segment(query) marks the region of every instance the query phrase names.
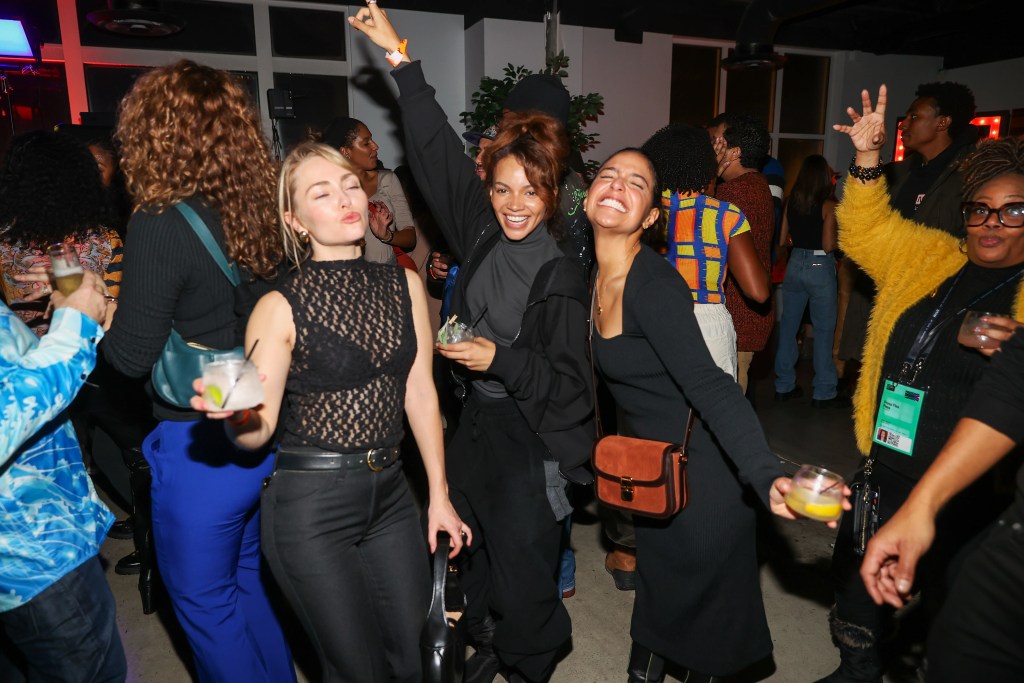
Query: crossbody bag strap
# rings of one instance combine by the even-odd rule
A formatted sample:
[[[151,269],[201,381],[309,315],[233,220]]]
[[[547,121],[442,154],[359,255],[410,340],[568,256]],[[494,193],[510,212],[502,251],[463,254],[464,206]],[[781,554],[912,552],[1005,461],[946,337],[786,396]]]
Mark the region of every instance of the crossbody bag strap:
[[[240,279],[236,271],[228,261],[206,224],[192,208],[184,203],[178,203],[172,206],[189,222],[191,227],[218,266],[233,286],[237,287],[240,283]]]
[[[596,428],[598,440],[604,436],[604,432],[600,414],[600,407],[598,402],[597,383],[593,346],[593,336],[595,327],[594,318],[594,310],[597,282],[597,270],[595,270],[594,283],[591,289],[591,298],[589,316],[588,345],[589,357],[592,380],[592,387]],[[688,452],[689,445],[695,422],[695,410],[689,409],[682,447],[684,452]]]

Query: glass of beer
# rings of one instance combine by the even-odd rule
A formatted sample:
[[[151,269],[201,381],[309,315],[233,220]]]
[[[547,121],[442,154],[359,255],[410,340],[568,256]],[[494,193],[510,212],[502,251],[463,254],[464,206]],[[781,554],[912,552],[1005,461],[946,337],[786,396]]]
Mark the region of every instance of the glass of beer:
[[[71,294],[78,289],[82,282],[84,274],[83,268],[79,260],[77,250],[73,244],[61,243],[50,247],[47,251],[51,264],[51,268],[57,289],[66,296]]]
[[[204,400],[220,410],[242,410],[260,405],[264,398],[264,393],[258,370],[254,363],[242,359],[208,362],[203,369]]]
[[[981,349],[990,349],[999,348],[1000,340],[991,338],[988,333],[991,330],[1006,330],[1003,327],[980,320],[984,316],[1002,315],[995,313],[971,310],[966,313],[957,338],[958,343],[967,347]]]
[[[838,519],[842,511],[842,501],[844,493],[844,481],[843,477],[824,468],[812,465],[803,465],[792,479],[792,486],[785,499],[786,505],[799,514],[818,521],[826,522]]]

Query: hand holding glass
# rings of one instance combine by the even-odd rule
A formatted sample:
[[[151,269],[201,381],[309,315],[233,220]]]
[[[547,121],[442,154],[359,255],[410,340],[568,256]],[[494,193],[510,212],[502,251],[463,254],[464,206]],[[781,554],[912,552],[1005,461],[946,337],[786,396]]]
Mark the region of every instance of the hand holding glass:
[[[823,522],[835,521],[841,514],[845,483],[843,477],[826,469],[811,465],[803,465],[792,479],[792,486],[785,499],[786,504],[795,512],[811,519]]]
[[[210,362],[204,367],[202,380],[204,388],[203,398],[211,406],[220,410],[236,411],[254,407],[262,403],[264,396],[263,386],[254,363],[240,359]]]
[[[73,244],[61,243],[52,246],[47,250],[56,287],[63,295],[68,296],[78,289],[82,282],[84,271],[79,260],[77,250]]]
[[[995,316],[999,314],[981,311],[968,311],[960,328],[957,340],[959,344],[967,347],[981,349],[994,349],[1000,346],[1001,340],[993,338],[986,333],[990,330],[1006,330],[1003,327],[980,320],[984,316]]]

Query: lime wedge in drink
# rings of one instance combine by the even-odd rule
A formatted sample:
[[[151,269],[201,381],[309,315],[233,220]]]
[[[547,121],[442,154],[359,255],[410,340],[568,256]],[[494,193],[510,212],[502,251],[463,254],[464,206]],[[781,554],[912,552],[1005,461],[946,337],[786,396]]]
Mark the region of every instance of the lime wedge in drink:
[[[203,397],[206,401],[211,403],[217,407],[223,407],[223,391],[216,385],[206,385]]]

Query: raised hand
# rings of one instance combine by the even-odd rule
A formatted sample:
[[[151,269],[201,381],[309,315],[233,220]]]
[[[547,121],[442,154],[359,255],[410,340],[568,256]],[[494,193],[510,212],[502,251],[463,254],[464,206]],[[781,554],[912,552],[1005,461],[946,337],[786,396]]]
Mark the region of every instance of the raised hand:
[[[389,53],[397,50],[401,40],[383,9],[379,8],[376,0],[367,0],[367,7],[361,8],[354,17],[349,16],[348,21],[353,28],[367,36],[371,41]],[[407,56],[402,61],[409,61]]]
[[[848,107],[847,112],[852,120],[852,125],[834,124],[833,129],[839,132],[848,134],[857,152],[878,152],[886,142],[886,134],[884,121],[887,99],[887,90],[884,84],[879,87],[877,103],[873,109],[868,89],[862,90],[862,111],[859,115],[853,107]]]

